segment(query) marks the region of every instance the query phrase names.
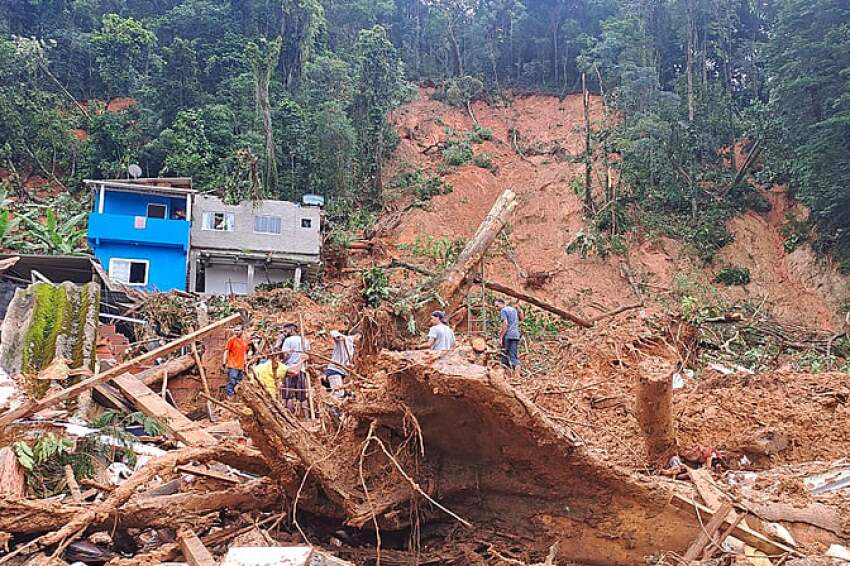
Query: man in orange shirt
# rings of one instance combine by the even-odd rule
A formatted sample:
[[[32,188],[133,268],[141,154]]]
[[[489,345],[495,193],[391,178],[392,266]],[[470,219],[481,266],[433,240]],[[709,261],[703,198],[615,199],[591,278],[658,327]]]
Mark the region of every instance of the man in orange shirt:
[[[226,388],[226,394],[228,398],[232,398],[235,394],[236,387],[245,376],[246,358],[251,344],[243,337],[243,331],[241,326],[236,326],[231,337],[226,341],[223,357],[223,364],[226,369],[228,377]]]

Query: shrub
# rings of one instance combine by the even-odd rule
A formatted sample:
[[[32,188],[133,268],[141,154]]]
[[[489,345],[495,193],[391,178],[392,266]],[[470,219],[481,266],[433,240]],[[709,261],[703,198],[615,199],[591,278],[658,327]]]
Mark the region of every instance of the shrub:
[[[363,273],[363,280],[364,286],[362,295],[367,306],[372,307],[378,307],[382,302],[390,297],[389,285],[389,280],[385,269],[374,267],[367,270]]]
[[[468,142],[472,144],[479,144],[493,139],[493,133],[491,129],[480,125],[476,125],[471,132],[468,132],[465,137]]]
[[[714,281],[728,285],[747,285],[751,282],[750,272],[748,268],[730,266],[720,270],[715,277]]]
[[[490,155],[486,153],[480,153],[475,155],[474,155],[472,160],[474,164],[478,167],[492,171],[495,171],[496,167],[493,163]]]
[[[452,192],[452,187],[437,176],[432,175],[428,176],[419,168],[414,170],[406,169],[399,172],[392,180],[391,187],[404,192],[412,192],[418,202],[427,202],[434,196],[448,194]]]
[[[442,153],[443,159],[445,163],[451,166],[460,166],[470,162],[473,157],[473,152],[469,143],[465,142],[449,141]]]
[[[786,216],[785,222],[781,229],[781,233],[784,239],[784,245],[785,251],[789,253],[793,251],[808,239],[810,228],[809,221],[800,219],[789,212]]]

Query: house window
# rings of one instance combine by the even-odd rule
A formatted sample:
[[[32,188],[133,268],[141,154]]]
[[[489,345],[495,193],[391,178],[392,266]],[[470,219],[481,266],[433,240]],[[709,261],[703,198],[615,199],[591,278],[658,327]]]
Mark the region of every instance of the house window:
[[[109,262],[109,277],[115,281],[129,285],[147,286],[148,281],[149,261],[145,260],[136,260],[116,258],[111,258]]]
[[[147,206],[147,218],[164,219],[167,217],[167,207],[163,204],[159,204],[149,203]]]
[[[308,218],[302,218],[301,221],[301,227],[304,228],[311,228],[312,224],[312,220]]]
[[[203,230],[224,231],[233,231],[235,224],[235,217],[233,213],[223,212],[204,212],[202,228]]]
[[[254,216],[254,232],[264,234],[280,235],[282,231],[282,221],[281,217],[275,216],[263,216]]]

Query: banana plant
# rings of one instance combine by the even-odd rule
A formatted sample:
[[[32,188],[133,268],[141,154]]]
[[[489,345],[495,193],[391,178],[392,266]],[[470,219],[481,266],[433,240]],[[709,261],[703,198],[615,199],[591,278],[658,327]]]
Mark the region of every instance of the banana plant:
[[[29,234],[41,252],[47,254],[77,255],[82,254],[87,230],[79,227],[86,217],[86,213],[82,212],[72,215],[65,220],[60,222],[54,210],[49,208],[46,212],[46,222],[42,223],[27,216],[20,217],[29,228]]]
[[[7,198],[8,193],[4,183],[0,183],[0,250],[6,249],[9,250],[20,248],[24,242],[20,234],[17,229],[20,223],[19,215],[13,218],[10,207],[12,201]]]

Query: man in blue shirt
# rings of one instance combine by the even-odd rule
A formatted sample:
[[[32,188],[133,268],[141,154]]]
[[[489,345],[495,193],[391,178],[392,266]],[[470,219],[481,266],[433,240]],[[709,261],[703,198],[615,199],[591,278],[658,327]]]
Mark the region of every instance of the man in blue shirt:
[[[495,299],[495,306],[500,309],[500,314],[501,324],[499,336],[502,352],[501,361],[504,366],[510,368],[513,372],[517,373],[520,365],[518,355],[519,344],[521,336],[519,324],[523,317],[521,312],[513,306],[509,305],[502,299]]]

